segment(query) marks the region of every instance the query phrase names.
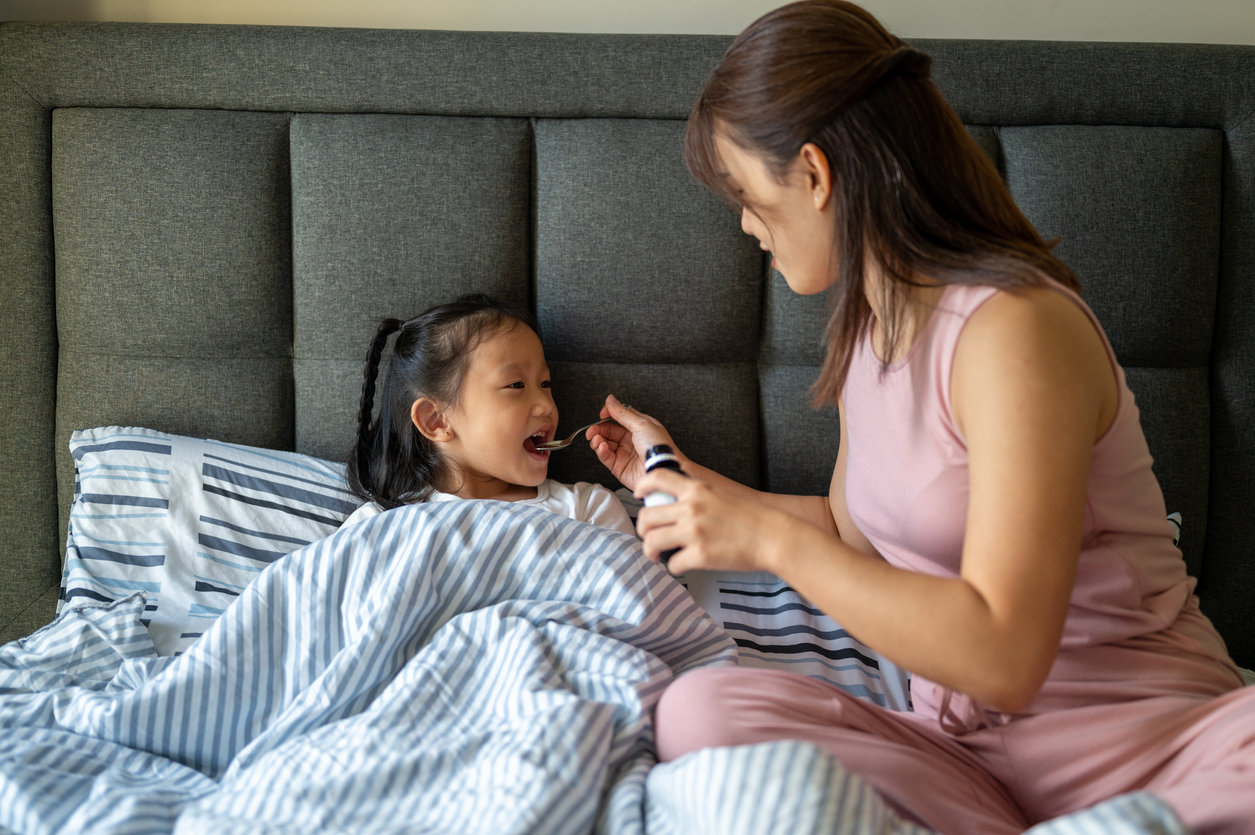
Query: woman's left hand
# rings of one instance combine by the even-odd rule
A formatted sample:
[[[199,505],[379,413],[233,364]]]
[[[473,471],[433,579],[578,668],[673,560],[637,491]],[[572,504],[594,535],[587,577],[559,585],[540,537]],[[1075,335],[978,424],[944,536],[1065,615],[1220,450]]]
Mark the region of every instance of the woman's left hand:
[[[639,498],[658,491],[674,495],[677,501],[673,504],[642,508],[638,517],[638,530],[644,542],[646,557],[657,562],[661,553],[674,548],[682,549],[669,560],[668,569],[675,575],[694,569],[746,571],[772,570],[777,550],[786,540],[788,531],[798,519],[748,498],[714,489],[708,485],[669,470],[656,470],[645,475],[637,484],[634,493]]]

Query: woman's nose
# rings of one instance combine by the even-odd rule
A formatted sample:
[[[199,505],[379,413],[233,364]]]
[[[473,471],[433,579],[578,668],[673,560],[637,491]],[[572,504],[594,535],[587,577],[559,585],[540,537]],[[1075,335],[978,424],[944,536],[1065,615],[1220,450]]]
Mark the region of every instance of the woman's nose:
[[[747,208],[743,208],[741,216],[741,228],[748,235],[755,237],[760,242],[760,246],[765,248],[765,228],[760,218],[754,213]]]

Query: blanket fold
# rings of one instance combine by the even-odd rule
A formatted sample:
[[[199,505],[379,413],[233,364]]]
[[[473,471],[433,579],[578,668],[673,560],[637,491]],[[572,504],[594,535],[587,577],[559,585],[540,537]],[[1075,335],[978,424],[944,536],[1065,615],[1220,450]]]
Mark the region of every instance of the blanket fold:
[[[536,509],[495,502],[455,502],[402,508],[348,528],[279,560],[260,576],[188,652],[176,658],[157,658],[138,621],[143,599],[137,596],[105,607],[73,609],[41,632],[0,649],[0,826],[17,831],[191,832],[244,830],[297,831],[406,828],[434,832],[590,832],[614,780],[642,780],[652,757],[651,709],[668,681],[691,666],[735,663],[735,646],[662,569],[642,558],[637,540]]]

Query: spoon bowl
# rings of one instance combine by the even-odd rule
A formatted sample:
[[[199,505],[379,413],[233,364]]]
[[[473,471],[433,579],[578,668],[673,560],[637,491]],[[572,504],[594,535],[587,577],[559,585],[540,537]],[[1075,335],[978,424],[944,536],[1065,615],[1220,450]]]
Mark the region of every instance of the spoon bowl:
[[[578,429],[564,440],[556,440],[534,445],[538,451],[552,451],[564,449],[572,444],[577,437],[590,428],[604,423],[613,422],[613,418],[607,418],[587,425]],[[632,407],[624,405],[624,408],[629,409]]]

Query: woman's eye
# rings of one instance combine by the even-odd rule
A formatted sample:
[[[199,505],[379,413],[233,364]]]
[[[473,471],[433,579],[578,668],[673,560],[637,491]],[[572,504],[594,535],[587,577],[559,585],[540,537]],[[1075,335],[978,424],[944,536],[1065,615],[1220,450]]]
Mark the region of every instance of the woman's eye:
[[[524,388],[524,383],[520,381],[510,383],[505,387],[509,388],[520,389]]]
[[[541,383],[541,387],[544,388],[552,388],[552,386],[551,381],[547,380],[546,380]]]

